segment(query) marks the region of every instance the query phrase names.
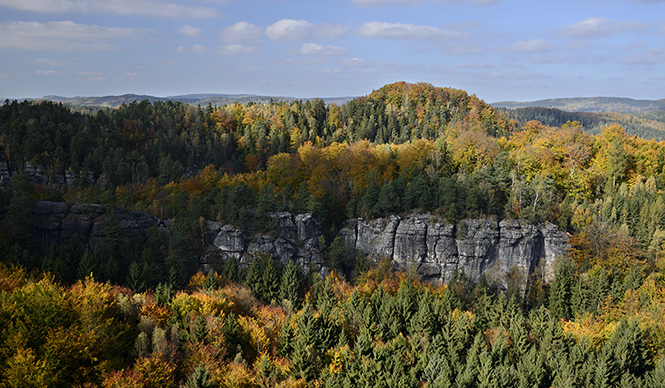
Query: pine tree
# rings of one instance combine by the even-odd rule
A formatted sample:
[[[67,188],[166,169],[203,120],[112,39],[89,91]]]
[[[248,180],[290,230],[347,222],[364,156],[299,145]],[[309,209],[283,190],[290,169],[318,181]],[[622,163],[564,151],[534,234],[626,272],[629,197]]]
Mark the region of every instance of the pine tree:
[[[568,261],[563,261],[556,272],[554,280],[550,290],[549,303],[549,308],[551,312],[555,317],[569,319],[571,316],[571,310],[570,303],[572,291],[571,293],[574,280],[572,263]]]
[[[483,350],[479,356],[479,363],[477,371],[478,371],[477,375],[476,375],[478,387],[489,388],[493,388],[498,386],[498,380],[496,376],[496,368],[493,362],[493,358],[490,352]]]
[[[622,371],[628,372],[637,377],[641,377],[646,371],[651,369],[653,356],[636,319],[628,320],[624,318],[620,322],[607,346],[612,350],[619,369]]]
[[[271,301],[278,301],[280,298],[279,292],[280,286],[280,272],[276,261],[269,255],[265,255],[259,260],[263,260],[263,264],[262,266],[263,270],[261,278],[261,299],[267,303],[271,303]]]
[[[623,283],[623,287],[624,291],[631,290],[636,290],[642,285],[643,279],[641,266],[635,263],[631,268],[627,275],[626,275]]]
[[[139,293],[145,291],[146,285],[142,277],[142,267],[138,261],[132,261],[129,267],[127,276],[126,283],[132,290]]]
[[[603,349],[596,359],[593,365],[594,365],[593,381],[594,387],[603,388],[607,388],[614,387],[618,381],[620,376],[617,364],[611,351]]]
[[[281,301],[288,300],[293,308],[298,309],[302,302],[301,270],[297,263],[293,261],[289,261],[282,272],[281,280],[279,290],[279,298]]]
[[[313,315],[312,305],[306,304],[302,311],[302,315],[299,322],[298,335],[293,345],[293,350],[291,355],[291,359],[295,376],[310,381],[314,379],[317,369],[319,354],[318,344],[316,342],[318,327],[317,322]]]
[[[214,271],[210,270],[207,274],[205,279],[204,282],[203,286],[205,290],[214,290],[219,289],[221,285],[218,282],[218,274]]]
[[[661,356],[658,362],[657,362],[653,371],[649,376],[650,383],[653,388],[665,388],[665,357]]]
[[[236,259],[232,257],[224,262],[222,269],[222,275],[227,279],[233,282],[239,282],[241,279],[240,271],[238,265],[238,263]]]
[[[338,300],[332,289],[332,274],[326,280],[322,291],[317,299],[317,305],[320,315],[318,325],[319,329],[317,333],[317,342],[321,344],[321,349],[330,349],[338,340],[339,333],[341,330],[336,312],[337,310]]]
[[[207,368],[203,364],[199,364],[194,370],[187,380],[185,384],[185,388],[211,388],[215,386],[212,381],[209,373]]]

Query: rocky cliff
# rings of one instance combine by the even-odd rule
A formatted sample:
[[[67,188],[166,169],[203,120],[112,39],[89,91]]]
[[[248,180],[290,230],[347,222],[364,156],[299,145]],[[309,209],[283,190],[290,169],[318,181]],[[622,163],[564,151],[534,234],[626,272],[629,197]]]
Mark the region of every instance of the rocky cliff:
[[[74,184],[76,180],[84,180],[90,183],[95,183],[97,180],[94,173],[90,172],[84,172],[76,173],[70,169],[63,171],[56,171],[47,169],[41,165],[33,165],[29,160],[24,160],[21,164],[21,169],[27,176],[31,180],[36,184],[42,185],[46,185],[63,187]],[[8,185],[11,178],[19,173],[15,166],[12,167],[4,154],[0,153],[0,188],[4,188]]]
[[[477,280],[483,274],[499,285],[505,285],[507,273],[515,267],[524,280],[539,266],[542,270],[546,279],[553,278],[553,265],[556,258],[565,255],[569,249],[568,236],[551,223],[533,225],[514,220],[485,219],[481,220],[466,220],[454,225],[441,218],[428,214],[416,214],[403,218],[396,216],[368,221],[362,219],[352,220],[341,231],[347,250],[365,253],[375,260],[387,258],[403,269],[411,267],[417,270],[422,278],[431,281],[445,281],[456,271],[463,271],[472,280]]]
[[[65,246],[69,246],[75,238],[85,247],[93,247],[102,245],[107,238],[117,238],[119,247],[129,247],[142,244],[145,240],[147,231],[153,227],[168,237],[170,232],[166,222],[141,212],[124,210],[118,208],[112,209],[96,204],[70,204],[46,201],[40,201],[35,204],[33,211],[35,218],[34,226],[37,232],[41,244],[40,249],[44,254],[55,243]]]
[[[515,220],[484,219],[480,220],[465,220],[454,225],[439,217],[428,214],[416,214],[402,218],[395,216],[367,221],[362,219],[350,220],[340,233],[348,253],[364,253],[377,261],[388,258],[400,269],[415,268],[424,280],[445,281],[457,270],[463,270],[471,280],[477,280],[483,273],[498,285],[505,284],[508,271],[516,268],[524,279],[538,267],[543,270],[546,278],[552,278],[554,259],[565,254],[569,246],[567,235],[552,224],[531,225]],[[269,213],[273,220],[274,227],[267,233],[251,233],[231,225],[208,221],[204,254],[199,258],[202,266],[217,258],[224,260],[237,259],[241,265],[248,265],[258,254],[268,254],[283,263],[292,260],[297,261],[304,270],[326,273],[324,257],[320,250],[319,241],[322,234],[321,225],[309,214],[294,215],[285,212]],[[99,205],[68,204],[43,201],[37,203],[34,209],[35,225],[45,251],[54,242],[67,246],[75,238],[88,247],[99,245],[112,233],[117,234],[121,245],[134,246],[145,240],[147,230],[154,227],[168,237],[171,233],[169,221],[164,221],[143,213],[118,209],[111,210]]]
[[[306,271],[313,271],[325,274],[327,270],[324,265],[324,259],[319,250],[319,238],[322,234],[321,225],[309,214],[300,214],[295,216],[286,212],[269,213],[275,222],[275,227],[267,233],[250,234],[232,225],[224,225],[214,222],[208,222],[208,228],[211,232],[211,246],[207,253],[220,254],[223,260],[235,257],[243,267],[247,265],[260,254],[267,254],[284,264],[290,260],[295,261]],[[203,263],[209,260],[203,257]]]
[[[146,240],[147,231],[154,227],[167,238],[171,235],[172,224],[171,220],[162,220],[143,213],[116,208],[112,210],[104,206],[92,204],[70,204],[46,201],[41,201],[36,203],[33,209],[35,228],[39,237],[41,253],[46,253],[54,243],[64,246],[69,246],[75,238],[82,246],[90,248],[103,245],[108,238],[117,238],[121,250],[139,246]],[[284,212],[268,214],[274,219],[275,227],[267,233],[249,233],[233,226],[210,221],[206,222],[207,231],[204,252],[200,258],[200,264],[204,266],[217,258],[224,260],[235,258],[243,265],[248,265],[257,255],[265,253],[284,263],[290,260],[297,261],[304,270],[325,271],[323,258],[319,251],[319,238],[322,234],[320,224],[309,214],[294,215]]]

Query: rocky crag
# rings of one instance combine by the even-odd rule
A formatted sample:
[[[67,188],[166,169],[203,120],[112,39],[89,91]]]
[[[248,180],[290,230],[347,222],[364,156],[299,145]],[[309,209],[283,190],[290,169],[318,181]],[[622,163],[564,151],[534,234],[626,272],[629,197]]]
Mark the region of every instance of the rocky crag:
[[[553,265],[557,257],[565,255],[569,247],[568,236],[551,223],[534,225],[515,220],[484,219],[480,220],[465,220],[454,225],[439,217],[428,214],[414,214],[403,218],[395,216],[367,221],[362,219],[350,220],[339,233],[349,254],[366,254],[377,262],[387,257],[400,269],[414,268],[425,281],[445,281],[456,271],[463,270],[472,281],[484,274],[497,285],[505,285],[507,273],[516,268],[524,278],[540,267],[546,279],[553,278]],[[284,212],[268,214],[274,219],[272,230],[266,233],[250,233],[235,226],[208,221],[204,235],[206,247],[200,261],[202,267],[218,259],[226,260],[234,258],[244,267],[260,254],[268,254],[283,263],[293,259],[306,271],[327,272],[319,241],[322,234],[321,225],[309,214],[294,215]],[[171,223],[139,212],[116,209],[112,211],[99,205],[68,204],[43,201],[37,203],[34,208],[35,224],[44,251],[55,242],[67,246],[75,238],[85,246],[92,247],[103,243],[110,233],[116,233],[122,245],[139,244],[145,240],[148,229],[155,228],[167,237],[171,235]]]
[[[102,245],[110,238],[117,238],[120,250],[138,246],[146,241],[149,228],[156,228],[157,232],[168,238],[172,232],[172,220],[162,220],[140,212],[116,208],[110,209],[100,205],[90,204],[70,204],[46,201],[39,201],[33,209],[34,226],[39,237],[41,252],[46,253],[54,243],[67,247],[76,239],[85,247],[89,248]],[[246,266],[260,254],[268,254],[285,264],[289,260],[297,261],[304,270],[321,272],[325,274],[324,260],[319,251],[319,238],[322,234],[320,224],[309,214],[294,215],[284,212],[269,214],[274,220],[274,228],[267,233],[249,233],[232,225],[225,225],[217,222],[207,221],[203,238],[205,247],[199,261],[203,268],[218,259],[226,260],[233,258],[239,261],[241,266]]]
[[[340,231],[348,250],[365,253],[375,260],[386,258],[402,269],[415,268],[423,279],[431,281],[445,281],[456,271],[462,271],[474,282],[483,274],[498,285],[506,285],[506,274],[514,268],[518,270],[524,280],[540,266],[545,279],[553,279],[554,263],[557,258],[566,254],[569,247],[568,236],[551,223],[533,225],[516,220],[476,219],[464,220],[454,225],[439,217],[428,214],[416,214],[403,218],[396,216],[368,221],[361,219],[348,221],[347,226]]]

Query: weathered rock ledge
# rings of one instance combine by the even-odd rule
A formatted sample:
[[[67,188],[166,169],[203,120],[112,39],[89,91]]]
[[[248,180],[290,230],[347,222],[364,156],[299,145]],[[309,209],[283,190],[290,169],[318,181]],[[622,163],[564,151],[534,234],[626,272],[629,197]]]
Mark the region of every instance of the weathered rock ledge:
[[[429,214],[415,214],[402,219],[398,216],[367,221],[362,219],[350,220],[341,232],[347,249],[366,253],[375,260],[386,258],[391,260],[397,266],[405,269],[411,266],[415,268],[423,279],[433,281],[445,281],[456,271],[463,271],[472,280],[477,280],[483,273],[498,284],[505,284],[507,273],[516,266],[524,280],[539,266],[547,280],[553,278],[553,265],[556,258],[565,255],[569,249],[568,236],[553,224],[549,223],[534,225],[511,219],[499,220],[494,218],[465,220],[455,225],[448,223],[445,219]]]
[[[454,225],[439,217],[428,214],[414,214],[403,218],[395,216],[368,221],[361,219],[349,220],[340,233],[348,253],[364,253],[377,261],[388,258],[400,269],[415,268],[425,281],[446,281],[455,271],[463,270],[471,280],[476,280],[484,273],[497,284],[505,284],[507,272],[516,267],[524,278],[540,266],[547,280],[553,278],[553,264],[556,258],[566,254],[569,247],[568,236],[551,223],[534,225],[515,220],[479,219],[465,220]],[[309,214],[294,215],[286,212],[269,213],[274,220],[275,227],[267,233],[250,233],[232,225],[207,221],[206,250],[200,258],[200,264],[205,265],[215,258],[239,260],[241,265],[247,265],[260,254],[268,254],[283,263],[294,259],[304,270],[326,273],[324,255],[320,252],[319,239],[322,234],[321,225]],[[111,212],[103,206],[90,204],[69,204],[44,201],[36,203],[34,210],[35,224],[44,251],[55,242],[67,247],[75,238],[84,246],[91,247],[101,244],[110,233],[116,233],[122,246],[145,242],[147,231],[154,226],[167,237],[171,234],[171,223],[140,212],[115,209]]]

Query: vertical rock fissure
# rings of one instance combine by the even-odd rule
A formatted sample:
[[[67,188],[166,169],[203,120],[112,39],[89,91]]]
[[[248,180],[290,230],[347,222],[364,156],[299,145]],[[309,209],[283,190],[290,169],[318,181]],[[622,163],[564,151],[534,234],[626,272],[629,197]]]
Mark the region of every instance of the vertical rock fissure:
[[[397,231],[402,221],[401,218],[400,218],[392,231],[391,230],[390,237],[392,240],[390,245],[392,246],[390,262],[393,263],[397,261],[396,254],[397,251],[396,246],[397,239],[396,237]]]

